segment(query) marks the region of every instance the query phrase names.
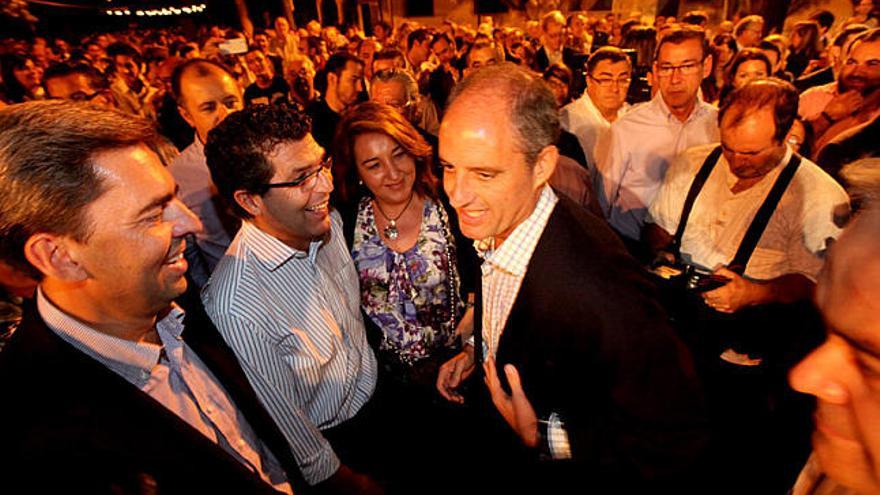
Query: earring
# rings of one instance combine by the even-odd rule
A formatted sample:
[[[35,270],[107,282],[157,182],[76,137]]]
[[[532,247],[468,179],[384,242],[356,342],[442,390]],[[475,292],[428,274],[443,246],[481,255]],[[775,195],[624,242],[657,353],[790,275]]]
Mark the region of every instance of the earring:
[[[359,186],[363,186],[364,184],[363,180],[359,180],[358,183]]]

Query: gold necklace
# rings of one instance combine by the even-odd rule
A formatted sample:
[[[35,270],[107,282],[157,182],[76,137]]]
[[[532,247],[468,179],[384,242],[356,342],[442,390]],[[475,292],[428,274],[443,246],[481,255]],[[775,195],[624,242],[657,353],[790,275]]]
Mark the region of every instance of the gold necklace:
[[[413,190],[409,199],[406,205],[395,218],[390,218],[382,209],[378,199],[374,200],[377,208],[381,215],[390,223],[383,229],[383,233],[386,238],[392,241],[396,240],[399,236],[399,231],[397,228],[396,221],[399,220],[409,207],[413,199],[415,193]]]

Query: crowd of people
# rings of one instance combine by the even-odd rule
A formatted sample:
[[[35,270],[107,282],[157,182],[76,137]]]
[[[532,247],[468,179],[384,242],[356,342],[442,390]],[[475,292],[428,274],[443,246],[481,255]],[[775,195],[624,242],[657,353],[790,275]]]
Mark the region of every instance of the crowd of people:
[[[602,492],[880,494],[880,319],[877,315],[880,232],[880,29],[874,0],[856,0],[848,20],[823,10],[772,34],[759,14],[743,14],[715,25],[704,11],[643,21],[554,10],[520,27],[493,26],[490,18],[474,29],[447,20],[437,27],[379,22],[363,31],[311,23],[297,30],[284,16],[250,34],[220,27],[147,29],[93,34],[76,42],[50,37],[0,40],[0,367],[6,447],[0,457],[1,484],[13,491],[124,493],[449,493]]]

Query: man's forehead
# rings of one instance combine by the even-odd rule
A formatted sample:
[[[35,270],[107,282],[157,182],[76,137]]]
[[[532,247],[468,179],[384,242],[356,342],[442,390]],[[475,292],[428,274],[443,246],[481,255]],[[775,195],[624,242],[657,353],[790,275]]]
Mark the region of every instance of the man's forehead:
[[[700,60],[702,57],[702,46],[699,40],[693,39],[686,39],[678,43],[667,42],[663,44],[660,50],[657,63],[671,63],[688,60]]]
[[[360,64],[352,61],[348,61],[345,66],[343,72],[348,74],[359,75],[363,73],[363,66]]]
[[[402,97],[406,93],[402,83],[398,81],[377,81],[373,84],[372,91],[378,96],[393,98],[394,97]]]
[[[592,73],[594,74],[607,73],[615,74],[623,72],[628,73],[631,71],[630,66],[626,61],[621,61],[603,60],[598,62]]]
[[[311,134],[306,134],[302,139],[296,140],[289,140],[281,142],[273,148],[267,157],[271,162],[277,162],[286,166],[297,168],[313,165],[315,161],[319,160],[324,156],[325,150],[314,139]],[[276,170],[280,169],[276,164]]]
[[[82,74],[76,73],[58,77],[54,77],[44,80],[51,97],[67,98],[70,94],[80,91],[91,94],[94,90],[88,78]]]

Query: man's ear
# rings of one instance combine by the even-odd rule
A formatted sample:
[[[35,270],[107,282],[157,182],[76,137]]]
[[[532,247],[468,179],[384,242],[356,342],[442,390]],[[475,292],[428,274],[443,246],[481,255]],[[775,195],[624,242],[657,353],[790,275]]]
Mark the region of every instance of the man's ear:
[[[245,210],[253,217],[259,216],[263,212],[264,206],[262,196],[257,194],[240,189],[233,192],[233,197],[238,206]]]
[[[182,106],[178,104],[177,107],[178,111],[181,116],[191,127],[195,128],[194,120],[188,111]]]
[[[330,88],[335,88],[338,82],[338,75],[331,71],[330,70],[327,74],[327,90],[325,91],[329,92]]]
[[[703,62],[703,75],[702,79],[705,79],[710,76],[712,72],[713,60],[713,54],[708,54]]]
[[[24,252],[26,259],[39,271],[45,276],[71,282],[79,282],[88,278],[88,272],[81,263],[79,249],[82,245],[68,237],[45,233],[39,233],[30,237],[25,243]]]
[[[559,149],[554,145],[548,145],[541,150],[536,158],[533,170],[533,184],[536,190],[548,182],[555,171],[556,166],[559,155]]]

